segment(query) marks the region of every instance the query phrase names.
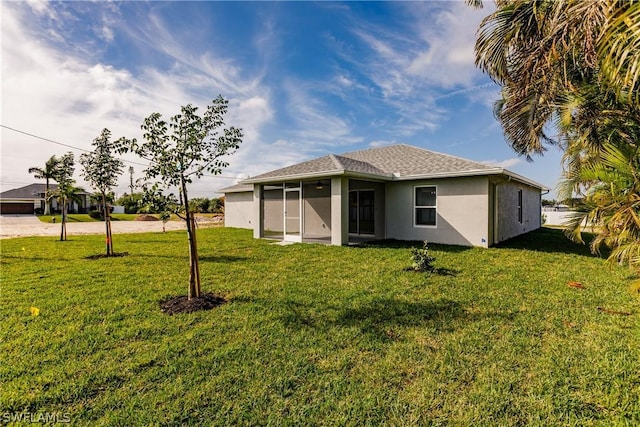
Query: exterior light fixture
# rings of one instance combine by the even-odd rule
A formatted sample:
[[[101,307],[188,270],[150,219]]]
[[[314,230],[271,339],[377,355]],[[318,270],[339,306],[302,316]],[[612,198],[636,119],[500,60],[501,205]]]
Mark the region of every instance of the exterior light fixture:
[[[316,184],[316,188],[317,190],[321,190],[323,189],[323,185],[321,181],[318,181]]]

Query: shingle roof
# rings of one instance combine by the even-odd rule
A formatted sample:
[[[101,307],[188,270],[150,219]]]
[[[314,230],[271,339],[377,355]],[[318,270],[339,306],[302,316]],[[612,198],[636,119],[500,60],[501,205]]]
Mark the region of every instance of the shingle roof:
[[[329,155],[265,173],[240,182],[245,185],[256,183],[272,182],[290,179],[296,179],[344,175],[368,177],[384,180],[402,180],[498,174],[506,174],[540,188],[545,187],[498,167],[492,166],[458,157],[404,144],[399,144],[345,153],[340,155]]]
[[[22,187],[5,191],[5,192],[0,193],[0,198],[5,199],[30,199],[41,198],[40,194],[44,194],[46,189],[46,183],[35,183]],[[49,185],[49,190],[53,191],[57,189],[58,185],[54,183]],[[80,194],[85,193],[83,188]]]
[[[239,183],[234,185],[223,188],[217,191],[220,193],[225,193],[246,192],[253,191],[253,185],[251,184],[245,184]]]
[[[481,163],[404,144],[399,144],[346,153],[341,156],[367,163],[387,173],[397,177],[448,174],[463,172],[496,170],[496,168]]]
[[[462,172],[495,170],[496,168],[479,163],[457,157],[403,144],[394,145],[351,152],[340,155],[329,155],[269,172],[251,178],[245,182],[252,182],[301,176],[313,176],[323,174],[328,175],[345,173],[362,174],[390,179],[394,177],[451,174]]]

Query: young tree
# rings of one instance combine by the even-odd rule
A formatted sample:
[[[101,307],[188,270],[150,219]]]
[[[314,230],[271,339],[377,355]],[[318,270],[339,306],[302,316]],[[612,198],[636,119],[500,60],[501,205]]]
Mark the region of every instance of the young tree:
[[[37,167],[33,167],[29,168],[28,173],[33,174],[36,179],[45,179],[45,202],[44,215],[49,215],[51,211],[50,206],[50,180],[54,178],[60,163],[60,159],[53,155],[49,159],[45,164],[44,168]]]
[[[111,141],[111,132],[105,128],[101,133],[93,142],[94,150],[89,153],[81,154],[80,161],[83,167],[82,175],[91,186],[100,193],[102,200],[103,215],[105,223],[106,233],[106,255],[111,256],[114,254],[113,249],[110,214],[106,199],[107,193],[111,192],[113,187],[117,185],[118,178],[122,173],[124,166],[123,161],[115,157],[118,148],[117,144]]]
[[[53,175],[53,179],[58,183],[58,187],[51,195],[57,198],[61,205],[61,231],[60,240],[62,241],[66,240],[67,205],[69,201],[77,199],[78,197],[79,188],[74,186],[75,182],[72,177],[75,169],[74,157],[73,153],[69,152],[61,157]]]
[[[228,101],[219,95],[207,108],[201,117],[197,113],[197,108],[191,104],[181,107],[181,113],[170,118],[168,123],[164,121],[159,113],[152,113],[142,124],[144,142],[139,143],[135,140],[120,140],[124,151],[130,150],[151,163],[144,171],[145,178],[151,180],[160,180],[164,188],[178,187],[182,207],[180,215],[186,222],[189,247],[189,261],[190,269],[188,299],[200,297],[201,289],[194,218],[189,208],[188,185],[196,178],[202,177],[205,172],[219,175],[228,164],[222,157],[235,153],[242,141],[242,130],[234,127],[224,128],[224,118],[228,109]]]

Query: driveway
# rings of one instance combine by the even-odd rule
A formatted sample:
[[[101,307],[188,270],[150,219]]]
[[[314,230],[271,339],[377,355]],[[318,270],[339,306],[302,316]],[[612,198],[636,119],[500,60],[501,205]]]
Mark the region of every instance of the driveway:
[[[0,239],[31,236],[59,236],[61,227],[59,223],[55,224],[43,223],[35,215],[0,215]],[[127,233],[154,232],[162,232],[162,221],[112,221],[112,233],[116,234]],[[87,234],[105,234],[105,229],[104,222],[69,222],[67,225],[67,236]],[[187,229],[183,221],[170,221],[166,223],[166,231]]]

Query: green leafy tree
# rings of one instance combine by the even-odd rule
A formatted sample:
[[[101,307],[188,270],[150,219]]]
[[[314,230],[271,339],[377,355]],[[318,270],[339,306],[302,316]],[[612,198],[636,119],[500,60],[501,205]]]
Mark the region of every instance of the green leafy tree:
[[[196,178],[201,178],[205,173],[220,174],[228,164],[223,158],[237,151],[242,140],[242,130],[234,127],[224,128],[224,118],[228,109],[228,101],[220,96],[209,105],[201,116],[197,114],[197,108],[191,104],[181,107],[181,113],[170,118],[168,122],[164,121],[159,113],[154,113],[147,117],[142,126],[144,142],[139,143],[135,140],[120,140],[124,149],[132,151],[151,163],[144,171],[146,180],[158,180],[166,188],[178,188],[182,207],[180,215],[186,222],[189,245],[189,277],[188,298],[200,297],[201,285],[198,261],[195,221],[189,207],[188,186]]]
[[[157,213],[163,224],[163,232],[166,232],[166,223],[170,220],[172,212],[178,215],[182,214],[182,206],[174,194],[170,193],[166,194],[162,192],[157,183],[150,186],[143,186],[144,192],[140,202],[143,210],[150,213]]]
[[[110,256],[114,254],[113,249],[113,241],[111,227],[111,219],[107,201],[107,195],[117,184],[118,178],[122,173],[124,166],[123,161],[114,156],[119,147],[116,143],[111,141],[111,132],[105,128],[92,144],[94,148],[92,152],[80,155],[80,162],[83,167],[82,177],[101,195],[106,237],[106,255]]]
[[[216,198],[212,199],[211,203],[209,208],[211,213],[224,213],[224,197],[220,197],[222,198]]]
[[[79,193],[81,189],[75,186],[75,180],[72,179],[75,168],[74,157],[73,153],[69,152],[60,158],[54,173],[53,178],[58,184],[58,188],[50,194],[52,197],[56,197],[61,206],[61,229],[60,240],[65,241],[67,237],[67,232],[66,228],[68,207],[69,201],[79,200]]]
[[[37,167],[33,167],[29,168],[28,173],[33,174],[36,179],[45,179],[45,202],[44,215],[50,215],[51,210],[50,203],[50,180],[54,179],[58,168],[60,164],[60,159],[53,155],[45,163],[44,168]]]
[[[126,213],[138,213],[142,207],[143,193],[139,192],[138,193],[126,194],[117,199],[116,204],[124,207]]]
[[[197,198],[191,199],[189,204],[192,211],[192,212],[199,213],[205,213],[209,211],[210,201],[210,199],[204,197],[202,198]]]

